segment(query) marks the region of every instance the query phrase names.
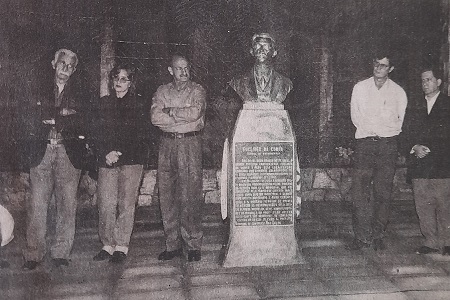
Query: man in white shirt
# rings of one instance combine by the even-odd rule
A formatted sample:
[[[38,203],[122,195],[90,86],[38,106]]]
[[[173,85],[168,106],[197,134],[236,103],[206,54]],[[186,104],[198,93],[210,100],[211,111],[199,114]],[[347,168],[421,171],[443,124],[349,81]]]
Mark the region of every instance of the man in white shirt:
[[[423,245],[416,250],[416,254],[426,254],[440,252],[444,255],[450,255],[450,124],[450,101],[447,95],[443,94],[439,89],[442,82],[442,72],[435,68],[424,68],[421,74],[422,86],[425,96],[425,101],[421,100],[419,109],[409,109],[405,130],[408,142],[405,150],[409,151],[408,160],[408,179],[412,179],[413,193],[421,231],[425,239]]]
[[[372,246],[374,250],[383,250],[385,246],[382,239],[389,217],[391,197],[398,153],[397,137],[401,131],[407,103],[407,97],[405,92],[400,86],[390,79],[389,75],[394,68],[392,61],[386,54],[380,54],[373,61],[373,76],[356,84],[353,89],[351,101],[351,117],[356,130],[355,136],[356,144],[354,166],[352,178],[353,180],[351,193],[353,201],[353,221],[354,241],[346,247],[351,250],[356,250]],[[373,187],[373,197],[370,196]]]

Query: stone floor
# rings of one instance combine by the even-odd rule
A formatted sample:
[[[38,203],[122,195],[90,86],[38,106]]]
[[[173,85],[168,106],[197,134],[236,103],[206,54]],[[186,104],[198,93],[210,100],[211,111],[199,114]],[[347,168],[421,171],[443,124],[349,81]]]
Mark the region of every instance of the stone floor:
[[[16,239],[4,249],[3,255],[11,264],[9,269],[0,270],[0,299],[148,299],[152,300],[163,299],[171,300],[184,299],[202,300],[223,299],[272,299],[359,300],[374,299],[379,300],[417,299],[441,300],[450,299],[450,257],[444,257],[439,254],[421,256],[414,254],[414,249],[422,242],[413,205],[395,205],[386,240],[388,247],[385,251],[375,252],[370,249],[352,252],[345,250],[344,245],[350,238],[351,228],[350,216],[346,207],[336,202],[327,203],[311,202],[303,204],[298,228],[298,239],[301,246],[305,263],[301,265],[274,267],[223,268],[220,264],[228,227],[220,219],[220,206],[213,204],[207,205],[203,223],[205,234],[202,261],[190,263],[178,258],[170,262],[161,262],[156,259],[159,252],[163,250],[163,233],[156,208],[140,208],[137,213],[135,230],[133,234],[128,258],[123,265],[114,265],[108,262],[93,262],[92,258],[100,248],[96,228],[96,212],[85,212],[80,214],[70,267],[54,269],[47,261],[33,271],[21,271],[22,260],[21,249],[24,242],[23,229],[17,228]]]

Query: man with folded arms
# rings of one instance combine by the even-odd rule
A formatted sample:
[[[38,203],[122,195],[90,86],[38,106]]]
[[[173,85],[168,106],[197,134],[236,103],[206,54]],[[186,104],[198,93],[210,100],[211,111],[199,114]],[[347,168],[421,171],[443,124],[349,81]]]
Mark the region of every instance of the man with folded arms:
[[[201,246],[203,235],[201,224],[203,206],[204,202],[202,194],[202,140],[201,133],[205,121],[206,93],[202,86],[190,80],[190,63],[186,57],[181,55],[173,55],[168,70],[173,78],[172,82],[159,87],[154,95],[151,110],[151,120],[154,125],[159,127],[162,131],[158,162],[158,179],[160,204],[166,240],[166,249],[158,256],[158,260],[168,260],[182,256],[184,246],[187,251],[189,261],[199,261],[201,257]]]
[[[24,149],[30,169],[30,180],[31,196],[26,205],[27,211],[26,244],[24,251],[25,264],[24,269],[31,270],[36,268],[46,255],[47,214],[50,202],[54,193],[56,205],[56,230],[53,244],[50,249],[50,254],[55,267],[68,266],[74,238],[77,201],[77,190],[83,164],[84,153],[86,152],[86,121],[85,116],[87,100],[83,95],[83,90],[72,77],[78,65],[78,57],[73,51],[66,49],[61,49],[56,52],[51,64],[54,70],[54,75],[47,78],[50,82],[41,85],[40,95],[35,95],[35,99],[24,108],[23,120],[26,144]]]

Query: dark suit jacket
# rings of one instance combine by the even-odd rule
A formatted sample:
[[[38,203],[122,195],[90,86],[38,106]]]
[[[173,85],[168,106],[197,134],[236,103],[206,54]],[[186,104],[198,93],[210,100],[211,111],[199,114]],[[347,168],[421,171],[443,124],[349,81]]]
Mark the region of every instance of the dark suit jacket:
[[[435,179],[440,178],[450,178],[450,98],[441,92],[432,108],[430,114],[427,113],[426,100],[421,101],[421,107],[415,112],[408,110],[405,120],[404,131],[406,135],[406,143],[404,149],[408,151],[407,157],[408,175],[408,179],[421,178]],[[430,149],[430,153],[425,157],[421,159],[416,157],[408,152],[417,144],[426,146]]]
[[[56,127],[63,137],[63,141],[68,157],[75,168],[80,169],[84,168],[86,149],[86,142],[88,135],[86,118],[88,100],[83,94],[80,84],[71,77],[63,90],[61,105],[59,108],[55,107],[55,92],[58,90],[55,83],[49,82],[40,85],[39,92],[31,97],[34,97],[22,106],[22,122],[23,126],[22,130],[23,140],[22,146],[23,154],[25,160],[24,164],[26,169],[39,165],[42,160],[45,153],[48,142],[48,137],[52,126]],[[75,110],[75,114],[64,116],[60,114],[61,108],[67,108]],[[55,118],[55,125],[47,125],[42,122],[51,118]]]
[[[257,101],[257,95],[255,82],[254,78],[253,69],[240,76],[231,80],[230,85],[236,92],[244,102],[253,102]],[[271,96],[271,100],[278,103],[282,103],[285,99],[290,90],[292,90],[292,81],[288,78],[284,76],[273,70],[272,77]]]

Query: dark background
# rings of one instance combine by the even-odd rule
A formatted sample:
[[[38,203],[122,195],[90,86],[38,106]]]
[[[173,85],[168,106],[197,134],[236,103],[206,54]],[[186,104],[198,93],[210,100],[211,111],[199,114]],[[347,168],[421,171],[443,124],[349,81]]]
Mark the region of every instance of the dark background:
[[[249,52],[251,36],[256,32],[271,32],[276,40],[279,53],[276,62],[276,70],[292,79],[295,88],[290,96],[291,104],[290,114],[297,137],[301,166],[317,166],[324,163],[334,163],[329,159],[320,159],[319,146],[321,139],[327,139],[330,151],[339,146],[351,147],[354,130],[350,120],[350,96],[353,85],[358,81],[371,76],[371,56],[375,49],[386,48],[394,57],[395,69],[391,77],[406,90],[412,110],[422,99],[420,85],[420,66],[425,62],[434,62],[444,65],[448,56],[446,16],[440,0],[284,0],[214,0],[139,0],[135,1],[87,0],[52,1],[48,0],[0,0],[2,7],[0,14],[0,170],[18,170],[17,142],[20,138],[18,115],[20,106],[32,101],[44,76],[54,76],[50,63],[56,49],[66,47],[78,53],[81,62],[76,75],[84,81],[92,102],[99,98],[101,48],[105,38],[105,28],[112,28],[113,60],[132,62],[139,70],[138,90],[149,102],[158,85],[171,81],[166,66],[166,60],[172,51],[187,52],[193,63],[193,80],[203,85],[208,91],[207,125],[205,129],[205,167],[220,167],[221,155],[225,124],[229,122],[236,104],[223,96],[228,80],[249,68],[252,62]],[[323,136],[319,131],[320,60],[318,55],[325,48],[331,56],[333,91],[332,119],[330,123],[332,135]],[[148,168],[156,168],[156,136],[149,157]]]

